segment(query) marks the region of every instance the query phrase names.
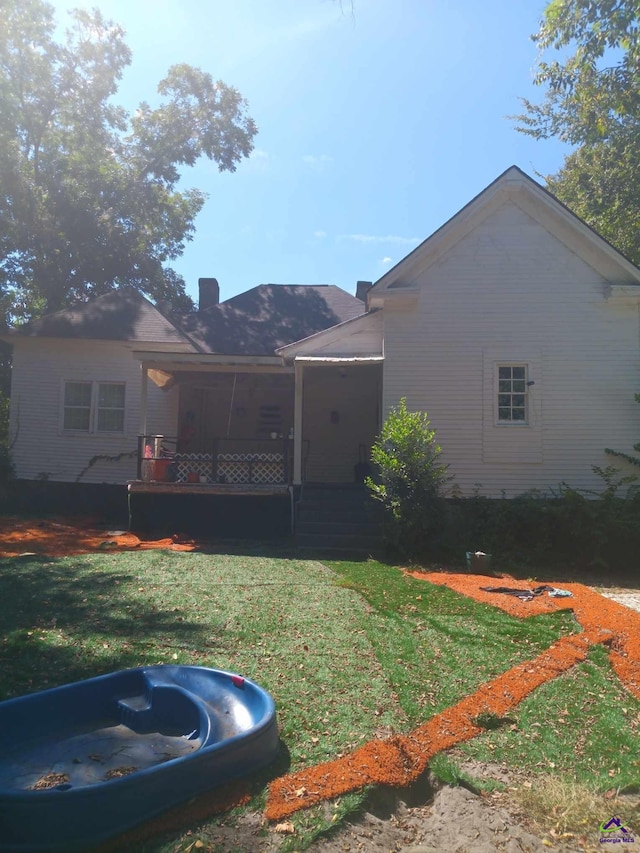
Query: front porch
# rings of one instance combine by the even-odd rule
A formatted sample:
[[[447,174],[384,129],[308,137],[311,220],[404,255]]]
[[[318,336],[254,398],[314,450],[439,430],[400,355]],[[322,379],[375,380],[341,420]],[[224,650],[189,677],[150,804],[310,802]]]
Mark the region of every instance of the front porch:
[[[280,494],[307,482],[346,483],[362,482],[372,443],[380,427],[381,358],[377,357],[318,358],[296,359],[295,364],[285,364],[280,357],[237,357],[191,354],[136,353],[142,368],[142,402],[136,479],[128,483],[129,492],[187,494]],[[173,435],[149,430],[154,415],[146,409],[148,379],[174,396],[175,426]]]
[[[371,446],[380,427],[382,365],[380,356],[298,358],[290,365],[277,358],[262,357],[250,363],[247,359],[190,354],[168,357],[157,354],[139,354],[143,372],[143,390],[150,379],[174,397],[175,427],[171,434],[149,430],[154,415],[144,405],[137,451],[137,477],[128,483],[130,517],[149,525],[181,519],[188,525],[198,518],[225,535],[262,525],[268,536],[296,534],[301,497],[312,484],[324,483],[333,487],[332,498],[362,483],[367,470]],[[353,493],[345,505],[331,500],[337,518],[320,535],[337,537],[333,527],[349,523],[348,544],[352,545],[354,527],[370,536],[369,522],[351,518]],[[327,512],[311,509],[320,517]]]
[[[264,492],[276,486],[286,488],[291,482],[291,462],[293,441],[276,436],[272,439],[213,438],[207,450],[180,450],[180,443],[176,437],[153,434],[138,436],[138,461],[137,480],[130,483],[131,490],[142,491],[160,491],[168,489],[174,492],[195,487],[202,492],[207,489],[209,493],[240,493],[245,488],[245,493]]]

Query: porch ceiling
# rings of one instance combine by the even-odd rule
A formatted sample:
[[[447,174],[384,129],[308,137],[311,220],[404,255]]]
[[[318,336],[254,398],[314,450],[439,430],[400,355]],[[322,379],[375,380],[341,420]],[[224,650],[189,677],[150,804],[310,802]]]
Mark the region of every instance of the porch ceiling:
[[[213,354],[209,353],[171,353],[155,351],[133,351],[133,357],[147,367],[160,369],[169,372],[180,370],[208,369],[213,366],[217,369],[225,366],[240,370],[241,366],[248,370],[254,369],[260,366],[264,367],[283,368],[282,359],[278,356],[268,356],[260,355],[252,356]]]
[[[159,387],[167,390],[175,384],[179,375],[186,372],[247,373],[255,374],[260,373],[293,374],[294,370],[293,365],[284,365],[280,356],[240,356],[194,353],[174,353],[143,351],[135,351],[132,356],[140,362],[142,367],[148,371],[149,378]]]

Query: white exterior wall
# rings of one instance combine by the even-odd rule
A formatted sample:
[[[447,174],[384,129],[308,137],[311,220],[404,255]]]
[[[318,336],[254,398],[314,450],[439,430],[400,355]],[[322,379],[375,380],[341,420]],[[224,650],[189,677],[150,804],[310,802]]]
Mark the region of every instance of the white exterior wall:
[[[547,490],[564,481],[577,488],[603,488],[601,480],[591,471],[591,465],[623,464],[604,453],[605,446],[628,451],[640,437],[640,407],[633,400],[640,387],[640,328],[637,296],[624,299],[612,294],[606,280],[511,200],[495,211],[414,280],[420,290],[411,303],[389,297],[384,304],[384,346],[383,415],[405,395],[410,409],[427,411],[455,482],[467,495],[480,483],[482,494],[512,496],[533,488]],[[528,363],[531,381],[528,426],[495,425],[494,367],[501,360],[508,364]]]
[[[292,359],[296,356],[376,356],[382,354],[382,343],[383,321],[382,312],[376,311],[359,317],[318,333],[300,342],[284,347],[281,351],[285,359]]]
[[[13,441],[12,456],[18,478],[33,479],[44,476],[51,481],[75,482],[93,457],[99,455],[114,456],[136,452],[140,421],[141,365],[132,355],[133,345],[121,342],[41,339],[15,339],[14,344],[10,432]],[[105,381],[125,382],[125,432],[118,435],[65,433],[62,428],[63,384],[65,380],[76,381]],[[178,388],[164,392],[148,381],[147,431],[151,433],[177,435]],[[136,477],[136,453],[116,461],[98,461],[78,481],[85,483],[123,483]]]
[[[303,435],[305,459],[304,475],[306,482],[339,483],[352,483],[354,479],[354,466],[360,461],[368,461],[371,447],[379,427],[380,365],[355,365],[344,368],[332,365],[304,367]],[[360,459],[361,449],[364,456]]]

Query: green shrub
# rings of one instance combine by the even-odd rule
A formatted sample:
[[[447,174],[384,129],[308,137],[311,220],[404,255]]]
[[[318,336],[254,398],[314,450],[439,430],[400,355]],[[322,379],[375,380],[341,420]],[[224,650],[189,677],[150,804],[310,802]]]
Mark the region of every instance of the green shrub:
[[[14,470],[11,458],[9,443],[9,399],[0,389],[0,490],[10,481],[14,474]]]
[[[386,536],[388,543],[404,556],[413,557],[419,556],[441,536],[444,524],[445,504],[442,495],[443,487],[450,478],[447,474],[447,466],[439,462],[440,448],[426,412],[411,412],[407,410],[406,399],[402,398],[397,406],[391,410],[373,446],[371,457],[376,473],[375,478],[367,478],[366,483],[373,497],[382,503],[387,515]]]
[[[620,572],[636,572],[637,556],[640,551],[640,491],[623,491],[633,478],[622,475],[613,468],[594,467],[594,471],[602,478],[603,488],[599,491],[582,491],[563,483],[547,495],[532,491],[510,499],[485,497],[477,494],[468,498],[456,497],[448,501],[447,526],[444,542],[445,552],[449,558],[461,562],[466,551],[481,550],[492,554],[494,566],[507,570],[512,567],[614,569]]]
[[[623,459],[631,464],[640,467],[640,456],[636,456],[622,451],[615,450],[610,448],[606,448],[605,452],[610,455]],[[633,445],[633,450],[640,454],[640,442]],[[640,404],[640,394],[635,394],[635,401]]]

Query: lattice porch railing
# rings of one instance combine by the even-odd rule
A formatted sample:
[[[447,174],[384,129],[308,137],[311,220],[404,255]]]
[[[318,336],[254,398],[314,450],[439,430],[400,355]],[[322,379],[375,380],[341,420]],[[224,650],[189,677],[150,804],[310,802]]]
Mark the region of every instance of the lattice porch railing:
[[[140,448],[143,453],[140,469],[140,478],[149,481],[171,481],[179,483],[204,483],[255,484],[286,484],[289,478],[292,441],[288,439],[260,440],[218,439],[215,443],[215,451],[210,453],[192,452],[172,452],[170,448],[172,440],[161,436],[140,436]]]

